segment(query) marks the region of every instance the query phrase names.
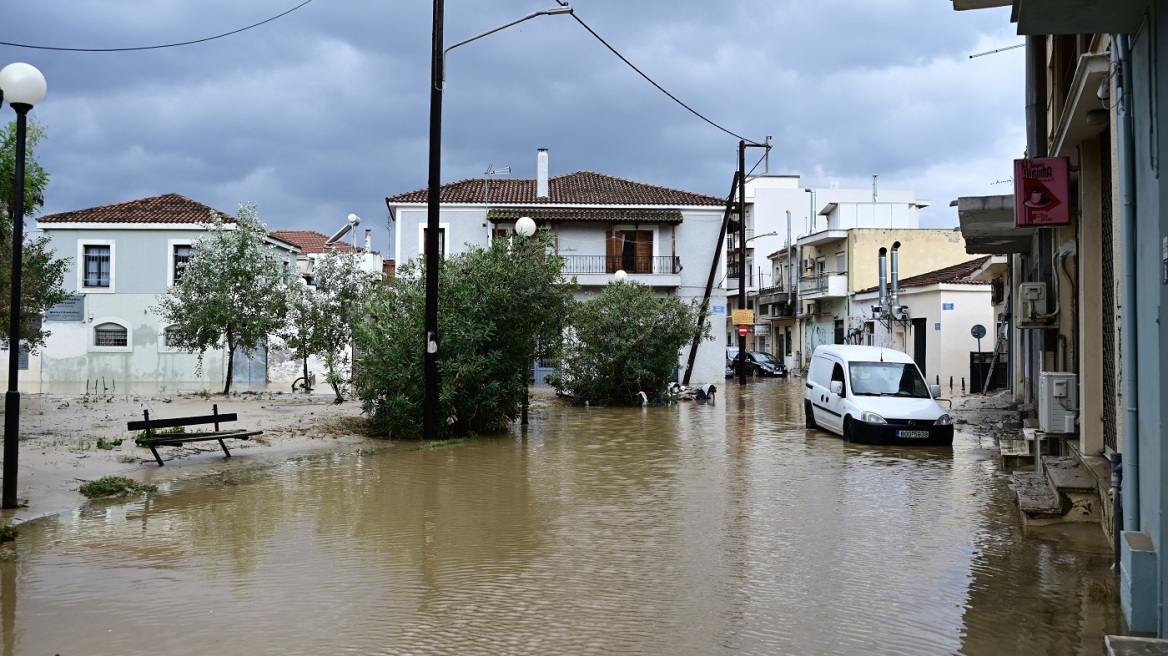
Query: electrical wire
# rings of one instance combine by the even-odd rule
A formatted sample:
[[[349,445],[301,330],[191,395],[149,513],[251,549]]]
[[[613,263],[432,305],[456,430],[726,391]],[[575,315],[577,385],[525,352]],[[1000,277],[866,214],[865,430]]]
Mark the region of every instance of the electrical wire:
[[[623,62],[643,78],[676,103],[703,121],[721,131],[753,146],[763,146],[759,143],[743,137],[720,125],[700,113],[676,97],[642,71],[606,41],[581,19],[576,13],[572,11],[571,16],[595,38]],[[566,7],[570,4],[565,0],[555,0],[562,6]]]
[[[0,45],[31,49],[73,52],[119,52],[153,50],[198,44],[237,34],[255,28],[283,17],[299,9],[312,2],[314,0],[305,0],[299,4],[281,13],[256,23],[237,29],[213,36],[188,41],[148,46],[108,48],[82,48],[47,46],[0,41]]]

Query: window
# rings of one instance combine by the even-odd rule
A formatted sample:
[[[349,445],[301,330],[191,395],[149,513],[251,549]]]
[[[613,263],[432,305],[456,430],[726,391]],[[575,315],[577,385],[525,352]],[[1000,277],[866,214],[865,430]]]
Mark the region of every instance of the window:
[[[846,272],[846,256],[845,252],[836,252],[836,273],[842,273]]]
[[[128,347],[128,332],[126,328],[118,324],[108,322],[97,325],[94,330],[94,346],[101,347]]]
[[[83,286],[88,287],[107,288],[111,287],[111,247],[107,245],[85,245],[83,260],[84,271]]]
[[[194,251],[193,246],[186,244],[175,244],[172,248],[172,268],[173,284],[176,285],[180,283],[185,268]]]
[[[163,344],[166,349],[174,349],[178,348],[177,339],[179,332],[178,326],[169,326],[164,330],[163,337]]]
[[[446,252],[446,227],[440,227],[438,231],[438,253],[440,259],[444,259]],[[422,239],[419,252],[424,260],[426,253],[425,246],[428,229],[426,226],[422,226]]]

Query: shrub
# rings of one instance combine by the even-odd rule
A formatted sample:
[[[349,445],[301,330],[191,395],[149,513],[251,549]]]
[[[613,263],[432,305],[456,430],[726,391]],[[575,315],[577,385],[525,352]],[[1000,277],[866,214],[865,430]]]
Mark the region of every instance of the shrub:
[[[156,491],[158,486],[143,484],[125,477],[117,476],[108,476],[84,484],[79,488],[79,492],[88,498],[97,498],[118,496],[122,497],[142,494]]]
[[[565,343],[558,371],[548,379],[558,391],[570,395],[576,403],[606,404],[611,403],[639,404],[641,391],[650,399],[662,398],[679,365],[679,351],[698,334],[706,338],[710,332],[709,323],[697,328],[697,302],[688,305],[676,297],[654,298],[651,288],[632,282],[609,284],[596,298],[573,303],[571,338]]]
[[[528,373],[537,353],[554,355],[560,344],[571,300],[571,284],[561,284],[562,259],[547,253],[551,237],[542,235],[528,239],[494,239],[488,248],[475,247],[446,259],[440,266],[438,304],[440,349],[439,438],[501,432],[518,416],[527,391]],[[380,288],[366,307],[367,320],[357,327],[355,391],[363,403],[371,434],[401,438],[421,437],[423,416],[424,314],[425,305],[424,268],[416,261],[399,268],[397,286]]]

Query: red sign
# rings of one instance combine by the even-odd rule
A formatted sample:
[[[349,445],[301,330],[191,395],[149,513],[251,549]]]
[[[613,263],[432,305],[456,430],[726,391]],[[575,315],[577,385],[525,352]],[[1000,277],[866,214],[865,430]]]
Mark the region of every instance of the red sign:
[[[1014,194],[1016,227],[1066,225],[1070,224],[1070,211],[1068,164],[1067,158],[1039,158],[1035,159],[1019,159],[1014,161]]]
[[[737,332],[739,336],[746,336],[750,334],[750,325],[739,325],[737,328]]]

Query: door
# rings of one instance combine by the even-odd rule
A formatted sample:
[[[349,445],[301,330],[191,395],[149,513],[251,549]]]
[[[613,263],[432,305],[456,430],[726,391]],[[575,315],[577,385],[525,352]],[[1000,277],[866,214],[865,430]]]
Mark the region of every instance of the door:
[[[821,413],[823,420],[818,422],[831,431],[842,435],[843,425],[843,400],[847,393],[846,384],[842,363],[835,362],[832,366],[832,371],[828,388],[825,392],[824,409]],[[840,394],[833,393],[830,388],[832,384],[838,381],[844,388]]]
[[[254,348],[250,354],[241,346],[236,347],[233,361],[232,382],[235,385],[263,387],[267,384],[267,356],[266,345],[261,344]]]
[[[927,334],[926,330],[927,322],[927,318],[913,318],[911,321],[912,325],[913,339],[913,356],[915,361],[923,376],[925,376],[927,382],[926,359],[926,342]]]

